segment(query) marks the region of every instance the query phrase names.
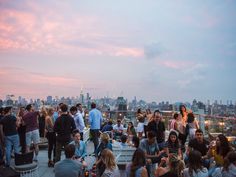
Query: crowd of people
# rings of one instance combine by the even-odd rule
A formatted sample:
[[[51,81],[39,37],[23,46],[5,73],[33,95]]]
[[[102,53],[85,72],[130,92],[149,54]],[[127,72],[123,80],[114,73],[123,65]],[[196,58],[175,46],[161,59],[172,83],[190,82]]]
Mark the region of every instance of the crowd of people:
[[[133,154],[132,161],[126,166],[125,171],[127,177],[223,177],[236,177],[236,153],[234,149],[230,144],[226,136],[222,134],[218,135],[215,140],[210,141],[204,138],[203,132],[200,128],[194,114],[183,105],[180,106],[179,113],[174,113],[173,117],[167,125],[160,111],[156,110],[152,113],[149,108],[145,111],[138,109],[136,115],[138,124],[136,129],[133,121],[128,122],[127,128],[125,128],[124,119],[117,118],[113,126],[113,120],[104,120],[100,111],[96,108],[96,104],[92,103],[88,118],[88,123],[90,127],[91,140],[94,145],[94,151],[92,154],[96,159],[92,171],[92,176],[111,177],[117,177],[121,176],[116,160],[113,153],[113,141],[119,143],[121,149],[132,147],[136,149]],[[34,106],[30,104],[25,107],[21,107],[15,116],[11,107],[0,108],[0,163],[7,167],[11,165],[11,158],[12,150],[16,153],[20,153],[24,154],[33,151],[34,153],[33,161],[38,161],[40,136],[46,137],[48,141],[48,167],[54,167],[55,177],[68,176],[73,177],[84,176],[88,175],[86,168],[88,165],[85,159],[87,155],[87,144],[83,140],[83,133],[85,126],[85,115],[81,103],[69,108],[66,104],[60,103],[57,108],[44,107],[39,111],[34,111]],[[61,152],[63,148],[65,152],[65,159],[61,161]],[[169,132],[167,138],[166,135],[167,128]]]

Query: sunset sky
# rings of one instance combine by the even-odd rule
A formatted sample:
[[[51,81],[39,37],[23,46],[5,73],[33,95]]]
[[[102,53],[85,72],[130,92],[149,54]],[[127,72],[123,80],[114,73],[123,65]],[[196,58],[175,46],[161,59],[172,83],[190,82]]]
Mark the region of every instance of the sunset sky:
[[[4,98],[8,94],[13,94],[17,97],[21,95],[27,98],[44,98],[48,95],[57,96],[78,96],[82,87],[85,94],[89,92],[93,98],[108,96],[112,97],[123,96],[133,100],[135,95],[138,99],[144,99],[148,101],[190,101],[195,98],[202,101],[211,100],[231,100],[236,101],[236,0],[176,0],[172,1],[164,0],[90,0],[69,0],[65,1],[51,0],[10,0],[0,0],[0,98]]]

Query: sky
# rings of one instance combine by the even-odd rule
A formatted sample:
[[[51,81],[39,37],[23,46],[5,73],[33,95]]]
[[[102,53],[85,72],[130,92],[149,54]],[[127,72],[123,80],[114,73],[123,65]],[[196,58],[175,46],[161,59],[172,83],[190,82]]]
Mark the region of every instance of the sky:
[[[55,0],[10,0],[0,0],[0,98],[5,98],[6,95],[11,94],[28,98],[44,98],[49,95],[56,96],[78,96],[82,89],[84,93],[89,92],[94,99],[106,96],[112,97],[123,96],[131,100],[135,97],[149,101],[190,101],[194,99],[203,101],[210,100],[236,101],[236,0],[177,0],[173,1],[167,0],[121,0],[117,1],[107,0],[90,0],[86,1],[76,0],[61,1]]]

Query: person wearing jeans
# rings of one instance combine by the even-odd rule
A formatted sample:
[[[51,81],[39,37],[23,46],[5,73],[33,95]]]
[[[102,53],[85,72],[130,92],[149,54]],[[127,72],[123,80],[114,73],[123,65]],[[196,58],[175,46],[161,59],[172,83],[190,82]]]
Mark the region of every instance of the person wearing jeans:
[[[19,124],[19,123],[18,119],[14,116],[12,114],[12,107],[7,107],[4,109],[5,115],[5,117],[4,118],[0,120],[0,124],[4,125],[3,126],[3,131],[5,135],[5,139],[6,157],[6,164],[5,164],[8,168],[10,165],[11,157],[12,145],[15,153],[19,153],[20,151],[19,136],[18,136],[16,128]]]
[[[99,143],[98,139],[99,137],[99,132],[101,128],[101,125],[103,120],[101,112],[97,109],[96,110],[96,105],[95,103],[91,103],[91,107],[92,109],[89,113],[89,122],[91,126],[90,128],[90,132],[92,136],[92,138],[94,145],[94,153],[95,153]]]

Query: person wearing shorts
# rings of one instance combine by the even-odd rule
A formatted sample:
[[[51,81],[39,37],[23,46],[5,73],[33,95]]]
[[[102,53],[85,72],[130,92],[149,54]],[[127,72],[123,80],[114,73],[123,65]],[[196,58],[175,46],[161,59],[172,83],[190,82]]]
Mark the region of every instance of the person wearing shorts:
[[[39,113],[38,111],[34,111],[34,109],[33,105],[30,104],[26,106],[27,113],[23,116],[23,120],[26,126],[26,152],[29,152],[30,150],[31,143],[33,142],[35,155],[34,158],[35,161],[37,161],[37,158],[39,150],[38,145],[40,141],[39,133],[38,120]]]

